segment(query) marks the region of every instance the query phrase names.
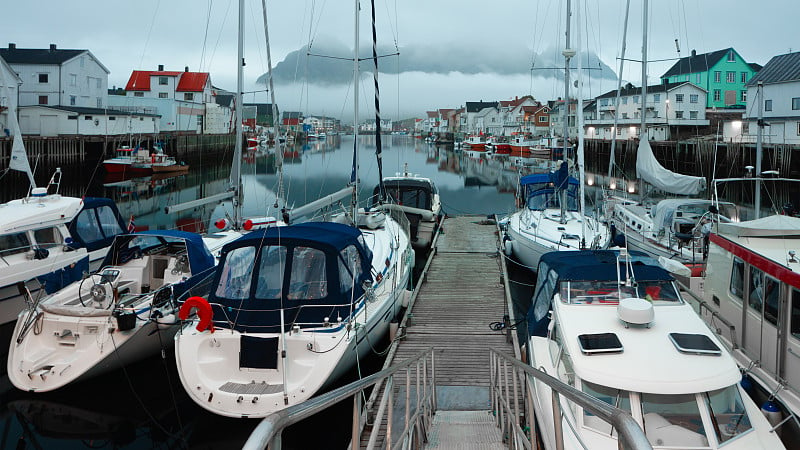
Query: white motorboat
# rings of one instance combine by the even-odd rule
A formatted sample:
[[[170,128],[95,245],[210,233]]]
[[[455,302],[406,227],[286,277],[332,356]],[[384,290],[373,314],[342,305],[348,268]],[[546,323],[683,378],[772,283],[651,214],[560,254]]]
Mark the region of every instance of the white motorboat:
[[[715,335],[677,291],[672,276],[652,258],[640,252],[585,251],[581,252],[554,252],[543,256],[539,265],[537,285],[528,317],[529,335],[527,350],[530,364],[603,401],[629,412],[642,428],[654,449],[779,449],[784,447],[768,421],[741,385],[742,375],[734,359]],[[562,416],[554,420],[551,388],[534,380],[534,406],[545,449],[556,449],[555,426],[563,429],[565,449],[618,449],[619,443],[616,429],[584,409],[560,396]]]
[[[207,289],[215,264],[214,258],[199,235],[186,231],[147,231],[119,236],[115,239],[99,271],[69,285],[57,292],[32,303],[31,307],[19,313],[9,350],[7,370],[10,381],[19,389],[32,392],[50,391],[125,365],[156,353],[166,345],[170,345],[178,328],[176,315],[180,298],[185,298],[197,290]]]
[[[405,171],[392,177],[384,177],[384,183],[387,203],[380,204],[378,201],[374,206],[386,210],[391,209],[404,212],[410,223],[410,237],[413,247],[417,250],[426,250],[430,247],[434,235],[441,221],[442,212],[438,189],[431,179],[416,174],[408,173],[407,166]],[[380,186],[377,186],[373,193],[373,199],[378,199],[380,195]]]

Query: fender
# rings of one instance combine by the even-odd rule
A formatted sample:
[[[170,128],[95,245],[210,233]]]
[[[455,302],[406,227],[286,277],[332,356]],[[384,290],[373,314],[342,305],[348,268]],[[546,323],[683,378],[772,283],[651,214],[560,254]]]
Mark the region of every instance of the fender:
[[[196,327],[197,331],[202,332],[208,329],[212,334],[215,329],[212,323],[213,314],[211,306],[205,298],[197,296],[194,296],[189,298],[184,302],[179,311],[178,316],[180,320],[186,320],[190,314],[192,309],[196,309],[199,321]]]

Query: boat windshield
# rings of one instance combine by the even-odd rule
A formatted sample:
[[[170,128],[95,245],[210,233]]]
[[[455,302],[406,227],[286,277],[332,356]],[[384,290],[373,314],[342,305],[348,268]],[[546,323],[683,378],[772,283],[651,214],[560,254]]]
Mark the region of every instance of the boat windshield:
[[[706,393],[704,397],[705,402],[710,412],[715,433],[719,442],[723,444],[740,435],[750,430],[752,426],[746,411],[739,391],[736,385]]]
[[[614,407],[621,409],[630,413],[631,409],[630,397],[629,392],[622,390],[601,385],[582,380],[581,385],[583,392],[592,396]],[[584,410],[583,420],[586,427],[593,429],[607,435],[617,436],[617,430],[609,423],[593,414],[585,408]]]
[[[562,303],[571,304],[618,304],[620,298],[640,297],[657,304],[668,303],[680,303],[681,299],[672,282],[667,280],[639,281],[633,287],[621,284],[615,280],[605,280],[575,281],[560,282],[560,296]]]
[[[562,197],[562,193],[558,191],[550,184],[547,185],[541,184],[526,186],[527,196],[527,207],[532,210],[540,210],[556,208],[560,208]],[[578,204],[575,186],[571,184],[567,192],[566,210],[571,211],[578,211]]]
[[[642,393],[641,398],[644,430],[649,442],[655,447],[680,448],[708,448],[708,440],[705,434],[697,399],[695,394],[648,394]]]

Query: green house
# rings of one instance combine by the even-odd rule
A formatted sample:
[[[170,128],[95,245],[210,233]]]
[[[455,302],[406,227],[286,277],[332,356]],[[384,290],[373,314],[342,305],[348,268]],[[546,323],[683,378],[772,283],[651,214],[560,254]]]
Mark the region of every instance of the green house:
[[[747,91],[745,85],[762,66],[754,63],[747,63],[732,47],[708,53],[698,55],[695,50],[692,50],[691,56],[679,59],[661,78],[662,83],[671,83],[688,81],[708,91],[707,102],[707,108],[745,108]]]

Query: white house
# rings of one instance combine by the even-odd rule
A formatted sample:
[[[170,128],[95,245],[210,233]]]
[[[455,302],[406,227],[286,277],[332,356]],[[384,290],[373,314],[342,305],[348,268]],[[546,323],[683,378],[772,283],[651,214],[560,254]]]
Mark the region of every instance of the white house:
[[[497,108],[493,107],[487,107],[478,112],[474,117],[474,124],[475,128],[473,129],[475,133],[480,133],[496,135],[502,135],[503,131],[503,120],[501,115]]]
[[[10,43],[7,48],[0,48],[0,55],[19,76],[22,82],[19,92],[19,102],[20,106],[37,105],[47,105],[101,108],[106,107],[109,70],[88,50],[60,49],[53,43],[48,49],[27,49],[17,48],[15,43]]]
[[[746,85],[747,91],[747,104],[742,120],[731,121],[724,123],[723,140],[735,142],[756,142],[757,132],[758,105],[753,105],[757,98],[757,88],[759,83],[763,83],[763,118],[767,125],[763,128],[762,142],[770,144],[800,144],[800,51],[773,57]]]
[[[516,97],[512,100],[502,100],[498,102],[498,108],[503,124],[503,128],[502,135],[509,136],[516,133],[530,131],[527,125],[529,125],[527,119],[529,115],[528,111],[532,108],[541,105],[531,95],[526,95],[522,97]]]
[[[477,123],[478,122],[477,118],[481,111],[487,108],[491,108],[496,111],[498,106],[498,102],[485,102],[481,100],[477,102],[465,102],[465,111],[461,116],[460,131],[468,133],[476,134],[482,131],[486,132],[486,130],[481,128]]]
[[[19,87],[22,82],[18,76],[8,64],[0,56],[0,137],[11,135],[8,114],[13,114],[16,110],[18,93]]]
[[[48,136],[71,135],[123,135],[127,134],[136,135],[146,134],[150,135],[159,133],[159,119],[157,115],[137,114],[103,108],[89,108],[65,106],[53,106],[36,105],[32,106],[20,106],[19,111],[19,120],[22,134]]]
[[[690,82],[678,82],[648,86],[645,117],[650,140],[669,140],[672,134],[684,127],[695,127],[706,126],[710,123],[706,118],[706,90]],[[611,139],[615,132],[617,139],[628,139],[638,137],[641,124],[641,88],[632,86],[630,83],[621,89],[618,111],[615,106],[616,89],[596,97],[596,118],[585,120],[585,137],[592,139]],[[614,130],[614,115],[618,115],[618,128]]]

